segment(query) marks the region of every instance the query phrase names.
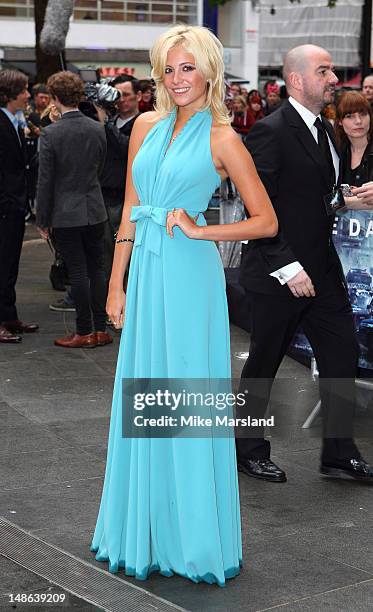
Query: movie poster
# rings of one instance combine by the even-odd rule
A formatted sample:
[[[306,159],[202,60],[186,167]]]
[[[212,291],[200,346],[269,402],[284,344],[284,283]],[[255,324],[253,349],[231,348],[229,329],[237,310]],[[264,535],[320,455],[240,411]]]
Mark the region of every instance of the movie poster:
[[[336,216],[333,232],[333,240],[342,263],[348,287],[349,296],[352,306],[355,326],[360,349],[360,357],[359,364],[361,368],[373,370],[373,288],[372,284],[373,278],[373,211],[349,211]],[[291,355],[297,357],[312,358],[312,350],[303,332],[299,329],[293,340]]]

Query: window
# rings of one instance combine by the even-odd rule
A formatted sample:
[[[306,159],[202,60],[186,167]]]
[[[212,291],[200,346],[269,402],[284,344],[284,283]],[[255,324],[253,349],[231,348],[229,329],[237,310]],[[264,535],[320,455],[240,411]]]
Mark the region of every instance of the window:
[[[73,15],[74,19],[81,20],[87,20],[97,21],[98,17],[98,5],[97,0],[77,0],[74,5],[74,11]]]
[[[33,17],[33,2],[30,0],[0,0],[0,17],[27,18]]]
[[[180,23],[197,24],[198,0],[76,0],[74,6],[73,19],[77,21],[96,22],[166,24]],[[0,0],[0,17],[19,18],[33,18],[34,0]]]

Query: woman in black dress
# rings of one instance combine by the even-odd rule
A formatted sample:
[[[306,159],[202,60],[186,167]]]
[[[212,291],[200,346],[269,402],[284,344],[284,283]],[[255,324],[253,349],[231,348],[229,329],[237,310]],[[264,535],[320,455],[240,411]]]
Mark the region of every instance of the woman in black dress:
[[[346,204],[349,209],[366,209],[373,210],[373,117],[370,105],[361,93],[353,91],[343,93],[337,102],[335,126],[336,138],[341,151],[339,180],[340,184],[348,184],[353,197],[345,197]]]

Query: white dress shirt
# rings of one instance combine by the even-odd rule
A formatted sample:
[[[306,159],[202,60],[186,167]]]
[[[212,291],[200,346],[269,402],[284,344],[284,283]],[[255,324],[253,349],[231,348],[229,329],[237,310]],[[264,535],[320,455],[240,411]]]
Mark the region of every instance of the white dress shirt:
[[[118,116],[117,119],[115,120],[115,124],[118,129],[120,129],[135,117],[138,114],[135,114],[125,119]]]
[[[316,116],[308,109],[296,100],[290,96],[289,98],[289,102],[299,114],[309,129],[316,142],[318,142],[318,132],[316,127],[314,124],[318,116],[321,120],[321,115]],[[276,278],[280,283],[282,285],[287,283],[303,269],[303,266],[297,261],[295,261],[269,274]],[[338,181],[339,169],[339,157],[328,134],[327,135],[335,170],[336,182]]]

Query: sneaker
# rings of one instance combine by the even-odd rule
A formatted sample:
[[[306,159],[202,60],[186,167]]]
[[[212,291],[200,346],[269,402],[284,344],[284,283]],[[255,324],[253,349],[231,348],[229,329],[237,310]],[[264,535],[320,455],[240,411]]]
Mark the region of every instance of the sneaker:
[[[52,311],[65,312],[75,312],[76,310],[74,305],[72,304],[68,304],[63,298],[56,301],[56,302],[49,305],[49,309]]]

